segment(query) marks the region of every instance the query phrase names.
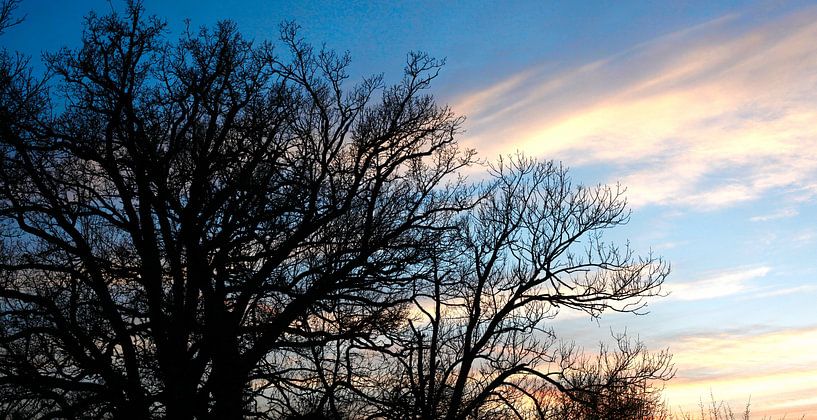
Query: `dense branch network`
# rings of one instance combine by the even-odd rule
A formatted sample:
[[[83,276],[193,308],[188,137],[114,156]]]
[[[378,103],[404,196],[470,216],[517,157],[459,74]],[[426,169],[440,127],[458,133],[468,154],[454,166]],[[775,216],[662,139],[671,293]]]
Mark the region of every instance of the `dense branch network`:
[[[409,54],[402,79],[389,87],[376,75],[349,87],[349,57],[305,44],[293,23],[282,25],[280,46],[246,41],[229,21],[200,31],[188,30],[172,43],[161,20],[144,16],[140,3],[129,3],[125,12],[86,18],[81,47],[46,55],[49,77],[34,78],[26,60],[4,51],[0,63],[0,407],[6,416],[107,418],[279,418],[311,412],[338,417],[432,418],[547,417],[558,400],[592,408],[616,387],[647,389],[648,381],[672,376],[667,354],[652,355],[622,337],[616,350],[588,360],[578,349],[557,340],[547,324],[563,307],[597,316],[606,310],[635,312],[658,293],[668,270],[663,261],[602,242],[602,232],[628,221],[620,189],[574,186],[561,166],[513,156],[490,167],[490,182],[470,183],[461,169],[476,165],[475,153],[456,144],[463,120],[426,93],[443,63],[419,52]],[[0,32],[14,25],[15,0],[0,7]]]

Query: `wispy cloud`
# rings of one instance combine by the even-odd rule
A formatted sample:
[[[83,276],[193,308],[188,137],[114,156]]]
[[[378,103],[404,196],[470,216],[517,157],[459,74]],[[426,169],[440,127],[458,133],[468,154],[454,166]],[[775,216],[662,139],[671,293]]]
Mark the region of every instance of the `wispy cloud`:
[[[688,282],[676,283],[672,283],[667,286],[670,292],[668,299],[683,300],[704,300],[734,295],[751,290],[750,281],[764,277],[771,271],[770,267],[762,266],[763,267],[737,269],[721,272],[702,279]]]
[[[798,215],[799,213],[797,210],[789,208],[776,211],[769,214],[760,215],[751,217],[749,220],[753,222],[763,222],[785,218],[793,217]]]
[[[817,291],[817,285],[813,284],[804,284],[796,286],[783,288],[769,288],[759,292],[751,296],[753,298],[763,298],[776,297],[795,294],[810,293]]]
[[[711,391],[716,399],[729,401],[733,407],[740,407],[751,397],[753,407],[763,407],[765,411],[752,413],[758,415],[795,414],[808,411],[817,412],[817,401],[813,400],[817,392],[817,353],[803,350],[815,348],[817,344],[817,325],[803,328],[753,331],[741,333],[699,334],[677,337],[670,346],[679,375],[668,384],[665,395],[672,407],[683,406],[688,410],[696,407],[700,398],[706,399]]]
[[[817,7],[811,7],[757,28],[740,16],[730,16],[648,42],[629,50],[555,75],[543,67],[529,70],[480,91],[466,94],[453,103],[454,109],[469,116],[466,140],[489,157],[518,150],[541,157],[560,159],[573,166],[603,163],[617,166],[616,178],[628,187],[628,198],[634,206],[661,204],[679,205],[706,210],[755,199],[770,191],[784,189],[799,194],[812,194],[810,186],[817,185],[817,45]]]

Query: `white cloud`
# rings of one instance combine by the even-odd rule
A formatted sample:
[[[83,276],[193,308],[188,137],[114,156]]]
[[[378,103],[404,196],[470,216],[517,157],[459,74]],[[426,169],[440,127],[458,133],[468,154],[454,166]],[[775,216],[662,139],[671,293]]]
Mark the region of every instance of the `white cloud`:
[[[681,300],[703,300],[723,297],[743,293],[751,289],[749,282],[756,279],[764,277],[771,271],[770,267],[763,266],[754,268],[747,268],[722,272],[706,278],[694,281],[681,283],[671,283],[667,285],[670,293],[668,299]]]
[[[486,158],[520,149],[532,155],[563,160],[570,166],[604,163],[615,167],[614,181],[621,179],[634,206],[671,204],[706,210],[710,210],[756,199],[769,192],[779,190],[812,198],[817,179],[817,57],[817,7],[811,7],[759,27],[736,15],[663,37],[627,51],[559,74],[548,74],[544,67],[531,69],[484,90],[465,95],[453,104],[454,110],[468,115],[466,144],[478,148]]]
[[[781,288],[769,288],[750,297],[753,298],[763,298],[776,297],[794,294],[811,293],[817,291],[817,285],[807,284],[802,285],[779,289]]]
[[[749,220],[753,222],[763,222],[785,218],[793,217],[798,215],[799,213],[797,210],[789,208],[776,211],[769,214],[760,215],[751,217]]]

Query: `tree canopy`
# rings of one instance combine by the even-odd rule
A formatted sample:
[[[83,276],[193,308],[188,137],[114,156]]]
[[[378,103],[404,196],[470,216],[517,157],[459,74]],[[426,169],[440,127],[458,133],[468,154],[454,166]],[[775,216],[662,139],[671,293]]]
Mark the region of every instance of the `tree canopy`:
[[[0,61],[0,406],[4,414],[37,417],[140,418],[283,418],[319,414],[335,418],[564,418],[564,409],[578,403],[577,418],[613,412],[629,394],[642,410],[656,401],[652,382],[673,375],[668,353],[648,353],[642,344],[623,337],[594,357],[555,335],[547,323],[565,308],[598,316],[605,311],[639,312],[647,297],[659,295],[669,267],[663,260],[603,241],[603,232],[629,220],[622,189],[615,186],[575,186],[562,165],[513,155],[487,166],[456,142],[465,120],[427,93],[443,63],[423,53],[409,53],[401,81],[389,86],[378,75],[350,83],[348,55],[314,48],[299,37],[295,24],[283,24],[279,45],[246,40],[229,20],[170,41],[164,23],[131,2],[124,13],[87,16],[81,47],[47,54],[48,76],[34,77],[26,59],[4,51]],[[489,174],[480,183],[467,179],[464,168],[482,168]],[[3,27],[12,23],[14,2],[4,2]]]

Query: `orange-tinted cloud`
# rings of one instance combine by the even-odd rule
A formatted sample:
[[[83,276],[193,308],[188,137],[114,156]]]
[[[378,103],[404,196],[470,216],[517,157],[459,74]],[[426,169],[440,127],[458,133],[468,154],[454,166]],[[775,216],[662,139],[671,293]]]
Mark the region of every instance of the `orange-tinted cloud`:
[[[807,414],[806,418],[817,418],[817,401],[814,397],[817,393],[817,353],[806,349],[817,349],[817,325],[812,327],[740,333],[727,333],[681,337],[670,344],[678,372],[677,377],[668,383],[664,395],[671,408],[681,408],[685,411],[695,411],[701,399],[707,401],[711,392],[716,400],[728,402],[736,412],[741,411],[750,397],[754,415],[781,415],[787,413],[793,418],[798,418],[803,414]]]
[[[817,180],[817,61],[817,6],[749,30],[739,16],[730,16],[651,41],[631,50],[554,75],[539,69],[531,69],[483,90],[464,95],[452,104],[455,111],[468,115],[465,141],[488,157],[520,150],[535,156],[564,160],[569,166],[603,163],[617,166],[617,176],[628,189],[629,201],[635,206],[655,204],[681,205],[706,210],[755,199],[772,190],[785,189],[800,195],[814,195]]]

